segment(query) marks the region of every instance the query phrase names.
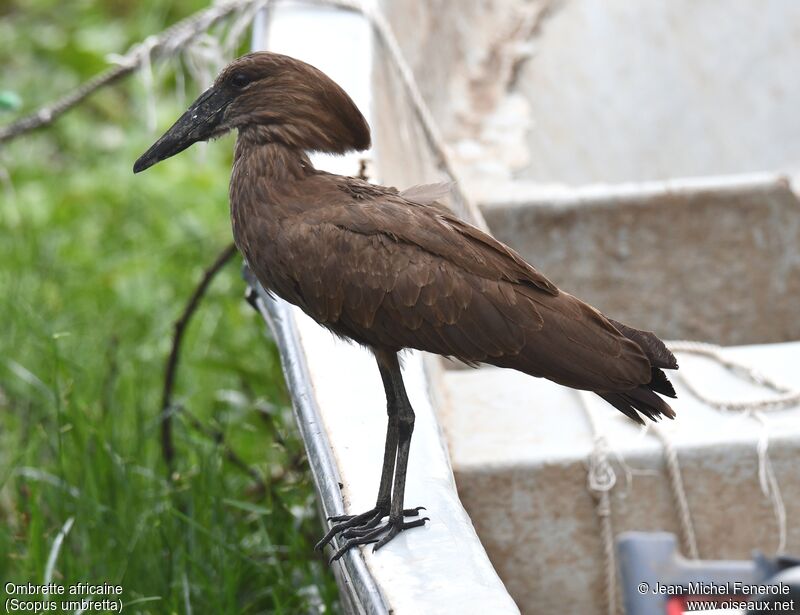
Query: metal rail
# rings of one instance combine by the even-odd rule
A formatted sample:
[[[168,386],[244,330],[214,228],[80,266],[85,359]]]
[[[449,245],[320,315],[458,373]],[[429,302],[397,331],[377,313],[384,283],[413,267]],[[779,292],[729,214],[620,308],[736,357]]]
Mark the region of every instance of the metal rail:
[[[268,294],[245,265],[243,275],[248,285],[257,295],[256,304],[261,314],[270,327],[279,350],[284,374],[291,397],[296,420],[305,445],[309,463],[324,517],[344,514],[344,503],[341,495],[338,469],[331,452],[331,447],[321,421],[320,414],[308,371],[304,351],[300,342],[291,306],[281,299]],[[348,612],[380,615],[390,612],[358,549],[351,549],[332,567],[338,579],[343,601]]]
[[[305,356],[290,304],[266,292],[245,264],[243,274],[248,286],[257,294],[256,305],[270,328],[280,352],[282,367],[291,398],[296,421],[305,446],[310,468],[319,498],[323,518],[345,513],[339,473],[326,432],[323,427]],[[359,550],[351,549],[337,562],[332,565],[340,590],[340,597],[347,612],[368,615],[382,615],[390,613],[387,605]],[[251,49],[255,51],[265,49],[267,45],[268,22],[270,11],[269,4],[256,15],[254,22]]]

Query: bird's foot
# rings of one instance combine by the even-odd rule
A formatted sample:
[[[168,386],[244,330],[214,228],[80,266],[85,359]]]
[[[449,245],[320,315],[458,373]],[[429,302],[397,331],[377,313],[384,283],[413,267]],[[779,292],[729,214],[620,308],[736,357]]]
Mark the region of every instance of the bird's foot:
[[[412,515],[405,515],[408,511],[404,511],[404,516],[396,518],[389,517],[387,521],[382,523],[378,522],[369,527],[364,526],[348,529],[342,532],[341,537],[345,540],[329,559],[329,563],[336,561],[350,549],[357,546],[375,543],[372,551],[376,551],[388,543],[402,531],[413,528],[423,526],[429,518],[425,517],[408,522],[404,521],[405,516],[414,516],[418,514],[417,509],[408,509],[416,512]]]
[[[381,520],[389,513],[388,506],[377,506],[372,509],[363,513],[356,515],[345,515],[329,517],[328,520],[335,523],[321,540],[316,544],[315,549],[320,550],[329,543],[338,534],[344,532],[367,531],[371,530],[380,524]],[[422,506],[411,509],[405,509],[403,512],[403,517],[409,517],[418,516],[420,510],[425,510]]]

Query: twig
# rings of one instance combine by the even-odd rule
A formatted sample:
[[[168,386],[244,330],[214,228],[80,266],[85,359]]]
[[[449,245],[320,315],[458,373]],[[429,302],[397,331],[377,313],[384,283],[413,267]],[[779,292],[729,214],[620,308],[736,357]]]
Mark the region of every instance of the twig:
[[[169,478],[173,473],[175,451],[172,434],[172,415],[173,409],[172,396],[183,336],[187,326],[212,280],[224,266],[237,252],[235,244],[231,243],[219,254],[211,266],[204,273],[199,283],[192,294],[180,317],[175,323],[171,350],[166,365],[162,399],[161,422],[161,438],[162,450],[168,473]]]
[[[0,128],[0,143],[6,142],[35,129],[49,125],[61,115],[101,88],[119,80],[137,69],[152,57],[168,57],[182,50],[197,37],[230,15],[251,4],[254,0],[233,0],[212,6],[196,13],[178,22],[157,35],[149,37],[143,42],[136,45],[118,61],[118,65],[107,69],[59,99],[31,114]]]
[[[78,104],[95,91],[118,80],[127,75],[138,67],[139,61],[135,64],[119,65],[108,69],[91,79],[63,97],[31,114],[0,128],[0,143],[12,140],[16,137],[41,127],[48,125],[69,109]]]

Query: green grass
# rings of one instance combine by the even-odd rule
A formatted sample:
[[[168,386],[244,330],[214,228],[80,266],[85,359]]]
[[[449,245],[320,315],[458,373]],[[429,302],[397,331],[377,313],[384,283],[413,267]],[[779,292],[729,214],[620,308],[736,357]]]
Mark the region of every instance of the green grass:
[[[139,176],[132,176],[132,162],[156,137],[144,130],[142,88],[134,76],[132,81],[102,92],[49,128],[0,149],[0,206],[0,581],[41,583],[55,537],[68,519],[75,519],[56,559],[53,581],[63,585],[80,582],[122,584],[128,613],[302,613],[337,609],[335,584],[323,561],[311,548],[320,528],[316,519],[312,485],[280,371],[279,357],[261,319],[243,302],[238,258],[219,275],[186,334],[175,399],[201,423],[224,434],[225,442],[263,477],[263,487],[226,459],[222,445],[195,429],[183,413],[175,416],[176,474],[169,482],[159,443],[159,414],[163,370],[174,322],[205,267],[230,240],[226,190],[232,145],[228,139],[189,151]],[[11,91],[24,102],[18,114],[36,107],[104,66],[104,53],[124,51],[132,42],[209,3],[197,0],[172,3],[111,0],[100,3],[31,2],[0,5],[1,90]],[[167,71],[159,90],[159,127],[164,128],[180,111]],[[0,123],[16,116],[0,112]]]

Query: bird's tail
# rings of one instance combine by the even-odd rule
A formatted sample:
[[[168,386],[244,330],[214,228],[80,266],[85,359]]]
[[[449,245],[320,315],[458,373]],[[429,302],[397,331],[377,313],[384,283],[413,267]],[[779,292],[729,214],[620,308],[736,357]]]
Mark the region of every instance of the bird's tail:
[[[676,413],[658,394],[673,398],[677,397],[673,386],[662,369],[678,369],[678,364],[674,356],[660,339],[652,332],[635,329],[613,320],[609,321],[627,338],[637,343],[650,361],[652,366],[650,382],[635,389],[620,392],[602,391],[597,392],[601,397],[634,421],[643,424],[641,414],[652,420],[657,420],[663,416],[673,419]]]
[[[675,417],[675,412],[664,400],[646,385],[634,389],[622,392],[604,392],[598,391],[597,394],[634,421],[640,424],[644,424],[641,415],[643,415],[651,420],[656,421],[665,416],[671,419]]]

